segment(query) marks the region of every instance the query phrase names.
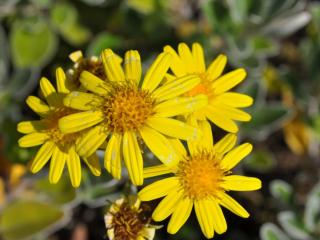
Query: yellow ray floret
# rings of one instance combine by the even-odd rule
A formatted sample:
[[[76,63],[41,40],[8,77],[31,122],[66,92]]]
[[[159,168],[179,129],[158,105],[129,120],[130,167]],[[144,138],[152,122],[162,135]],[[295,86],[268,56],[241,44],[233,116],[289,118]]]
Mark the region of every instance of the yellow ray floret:
[[[194,88],[201,81],[200,77],[196,74],[183,77],[175,82],[163,82],[172,60],[171,54],[163,53],[158,56],[147,71],[145,77],[141,80],[141,62],[139,52],[132,49],[126,53],[123,66],[111,49],[105,49],[101,57],[108,81],[100,78],[87,71],[83,71],[79,79],[88,92],[84,93],[78,92],[71,92],[64,100],[65,106],[81,111],[61,118],[59,122],[59,126],[62,132],[70,134],[86,129],[90,129],[80,139],[76,148],[83,156],[89,156],[99,148],[106,140],[104,161],[106,169],[116,178],[121,178],[121,160],[123,159],[133,183],[140,186],[143,182],[143,162],[140,143],[144,142],[151,151],[165,164],[169,166],[176,162],[177,157],[170,139],[175,138],[187,140],[199,137],[200,133],[197,128],[174,118],[178,115],[188,114],[201,108],[207,104],[207,96],[203,95],[180,97],[184,94]]]
[[[152,216],[155,221],[161,221],[172,215],[166,230],[173,235],[180,229],[187,220],[194,206],[194,208],[200,227],[204,235],[208,238],[212,238],[215,232],[222,235],[227,229],[227,224],[221,208],[222,206],[239,216],[245,218],[249,217],[249,213],[226,192],[231,191],[249,191],[256,190],[261,188],[261,182],[258,178],[235,175],[232,174],[232,169],[244,158],[251,152],[252,148],[251,144],[245,143],[235,147],[236,135],[229,133],[217,143],[213,144],[213,140],[211,128],[209,123],[205,120],[196,122],[203,133],[203,137],[193,140],[188,141],[189,154],[178,139],[174,145],[180,157],[175,163],[175,165],[169,166],[164,165],[149,167],[144,170],[144,177],[150,177],[159,176],[165,174],[171,174],[166,178],[155,182],[142,189],[138,195],[141,201],[150,201],[155,199],[164,197],[154,211]]]
[[[203,50],[200,44],[194,43],[190,51],[189,47],[184,43],[179,44],[177,53],[171,46],[164,47],[164,52],[172,54],[172,59],[171,70],[173,74],[167,74],[166,78],[172,85],[189,76],[198,75],[201,81],[183,95],[188,96],[197,96],[202,93],[208,97],[208,104],[197,111],[191,113],[191,116],[197,120],[203,120],[207,119],[219,127],[229,132],[234,133],[238,132],[238,127],[234,121],[241,121],[243,122],[250,121],[251,116],[239,108],[247,107],[252,105],[253,99],[246,95],[229,91],[243,81],[246,76],[246,71],[241,68],[222,75],[224,69],[227,62],[226,56],[220,54],[206,69]]]
[[[62,133],[58,127],[58,122],[61,117],[68,115],[72,113],[76,113],[76,111],[63,105],[63,98],[71,91],[68,87],[66,75],[62,69],[58,68],[56,72],[57,91],[47,78],[40,79],[40,88],[42,93],[45,98],[45,102],[34,96],[28,96],[27,103],[36,113],[40,115],[40,120],[32,121],[24,121],[19,123],[17,127],[17,131],[27,134],[19,139],[19,145],[22,147],[28,147],[41,146],[34,158],[31,167],[31,172],[36,173],[42,169],[50,159],[49,179],[51,183],[58,183],[66,164],[68,169],[72,185],[78,187],[81,181],[81,165],[79,153],[77,150],[77,142],[85,132],[74,133],[68,134]],[[96,155],[92,155],[83,157],[84,161],[95,176],[99,176],[101,172],[99,161]]]

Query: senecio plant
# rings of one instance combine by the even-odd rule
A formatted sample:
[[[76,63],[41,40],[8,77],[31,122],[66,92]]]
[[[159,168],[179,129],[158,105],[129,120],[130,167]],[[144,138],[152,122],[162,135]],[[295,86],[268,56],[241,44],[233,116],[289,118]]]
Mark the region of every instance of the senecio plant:
[[[171,216],[166,230],[171,234],[175,234],[189,218],[193,208],[203,234],[208,238],[214,238],[214,233],[221,234],[227,230],[227,224],[221,206],[244,218],[249,217],[249,213],[227,193],[231,191],[249,191],[261,189],[261,181],[256,178],[232,174],[232,169],[252,151],[252,145],[246,142],[236,147],[238,127],[236,121],[249,121],[252,117],[241,109],[252,105],[253,99],[246,95],[229,91],[245,79],[247,71],[239,69],[223,74],[227,59],[225,55],[220,55],[206,68],[203,50],[200,44],[194,43],[191,49],[184,43],[180,43],[177,51],[166,45],[142,78],[142,70],[139,52],[135,50],[127,51],[123,59],[110,49],[103,50],[100,58],[96,57],[85,58],[80,51],[72,53],[70,57],[75,63],[72,69],[65,72],[61,67],[56,70],[56,88],[45,78],[40,79],[40,89],[44,100],[34,96],[29,96],[26,101],[30,108],[39,115],[40,120],[19,122],[18,131],[26,135],[19,139],[19,146],[24,147],[32,147],[41,145],[31,164],[31,172],[38,173],[50,160],[49,179],[53,184],[58,182],[66,164],[68,169],[72,185],[77,188],[81,182],[81,160],[85,163],[94,175],[99,176],[101,172],[100,162],[96,152],[99,148],[104,150],[104,167],[116,179],[122,178],[122,165],[126,167],[130,179],[133,185],[140,186],[144,184],[144,179],[156,176],[160,179],[141,189],[137,196],[127,196],[117,200],[110,207],[105,216],[107,234],[110,239],[125,240],[153,239],[157,228],[152,221],[159,222]],[[143,148],[148,148],[162,164],[144,168]],[[152,217],[144,217],[145,206],[150,200],[163,198],[152,213]],[[212,133],[213,128],[220,128],[229,133],[215,143]]]

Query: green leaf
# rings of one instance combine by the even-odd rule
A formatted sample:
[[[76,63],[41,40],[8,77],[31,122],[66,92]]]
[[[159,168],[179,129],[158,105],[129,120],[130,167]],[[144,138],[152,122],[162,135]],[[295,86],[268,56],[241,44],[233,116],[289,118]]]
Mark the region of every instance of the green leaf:
[[[40,194],[46,195],[47,201],[50,202],[57,204],[64,204],[72,202],[76,197],[76,192],[75,188],[73,188],[68,177],[69,176],[64,175],[59,181],[57,184],[50,184],[50,183],[47,179],[47,177],[42,179],[36,180],[34,188],[38,191],[42,193]]]
[[[243,131],[246,134],[259,140],[262,140],[269,136],[271,133],[277,130],[282,127],[282,126],[287,120],[291,118],[292,113],[291,109],[285,106],[281,105],[281,103],[270,103],[267,105],[256,105],[251,111],[252,119],[250,123],[242,125]]]
[[[289,239],[282,230],[279,229],[275,224],[271,223],[264,223],[260,229],[260,236],[261,240],[289,240]]]
[[[143,14],[148,14],[152,13],[155,9],[156,6],[155,1],[156,0],[127,0],[127,2],[128,6]]]
[[[243,162],[245,165],[245,167],[252,169],[252,170],[264,173],[269,171],[274,167],[276,163],[275,162],[274,156],[268,152],[263,150],[256,150],[247,157]]]
[[[61,2],[57,2],[51,9],[51,20],[52,24],[56,27],[58,31],[65,40],[74,45],[80,45],[86,42],[89,38],[91,34],[89,30],[78,23],[78,13],[75,7],[70,4]]]
[[[285,203],[289,203],[292,199],[292,197],[293,189],[291,185],[284,181],[279,179],[275,179],[277,180],[273,180],[270,184],[270,191],[272,195],[275,199],[279,200]]]
[[[310,236],[304,226],[302,221],[296,217],[295,213],[294,213],[290,211],[283,211],[278,214],[278,220],[283,229],[286,231],[289,236],[295,239],[302,239],[300,240],[309,239]]]
[[[122,39],[119,37],[115,35],[107,33],[102,33],[98,35],[91,41],[91,42],[89,46],[88,45],[87,55],[92,56],[92,55],[97,56],[99,56],[104,49],[109,48],[116,49],[122,46]]]
[[[38,17],[33,17],[35,18],[30,18],[18,20],[15,21],[12,27],[10,34],[10,43],[12,59],[15,66],[20,68],[41,67],[51,60],[56,51],[57,44],[57,40],[55,35],[50,28],[49,25],[44,18]]]
[[[59,209],[57,207],[36,201],[29,200],[27,201],[21,200],[9,204],[8,206],[4,208],[2,213],[0,217],[0,229],[2,233],[5,240],[15,240],[24,239],[46,229],[56,223],[63,218],[63,212]]]

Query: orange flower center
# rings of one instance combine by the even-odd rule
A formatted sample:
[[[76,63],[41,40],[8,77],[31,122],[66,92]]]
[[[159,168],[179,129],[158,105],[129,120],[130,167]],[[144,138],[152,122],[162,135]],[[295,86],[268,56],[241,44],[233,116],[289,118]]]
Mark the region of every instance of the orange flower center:
[[[131,206],[126,202],[125,202],[120,205],[118,210],[116,213],[112,213],[113,216],[112,221],[110,228],[114,228],[114,240],[134,240],[141,236],[141,232],[151,221],[150,217],[146,216],[143,208],[137,209]]]
[[[217,196],[219,192],[223,190],[220,185],[225,175],[225,171],[220,167],[219,163],[220,159],[217,158],[216,154],[211,152],[201,151],[195,155],[188,157],[180,162],[178,168],[177,175],[184,190],[187,197],[198,200],[203,199],[209,196]]]
[[[142,127],[145,123],[148,118],[154,113],[154,101],[148,92],[137,88],[134,86],[115,86],[113,91],[106,99],[104,106],[104,112],[106,120],[107,127],[110,131],[123,133],[126,131],[131,130],[136,131]]]

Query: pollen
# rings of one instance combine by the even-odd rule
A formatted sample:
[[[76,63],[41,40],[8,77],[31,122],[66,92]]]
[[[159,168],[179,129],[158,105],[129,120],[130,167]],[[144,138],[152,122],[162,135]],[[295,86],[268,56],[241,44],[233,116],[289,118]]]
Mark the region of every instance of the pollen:
[[[122,133],[126,131],[131,130],[136,131],[141,128],[149,117],[154,114],[154,109],[153,111],[155,101],[153,99],[147,91],[142,90],[129,86],[115,86],[111,94],[106,98],[105,103],[103,108],[106,120],[107,127],[110,131]]]
[[[217,155],[211,152],[201,151],[194,155],[186,158],[181,161],[178,166],[177,176],[178,176],[187,198],[188,197],[195,200],[199,200],[204,199],[210,196],[218,197],[218,193],[222,191],[221,184],[226,173],[219,165],[220,160]]]
[[[114,228],[114,240],[136,240],[140,236],[143,229],[150,223],[151,219],[150,217],[146,216],[143,206],[138,209],[130,205],[128,202],[124,201],[114,212],[110,212],[112,219],[109,228]]]
[[[56,144],[62,148],[66,148],[75,142],[75,140],[79,137],[80,133],[81,132],[65,134],[61,132],[58,126],[58,122],[60,118],[65,116],[77,112],[69,108],[63,107],[61,107],[54,110],[53,113],[44,120],[43,120],[46,126],[46,130],[45,130],[49,135],[51,140],[56,143]]]

